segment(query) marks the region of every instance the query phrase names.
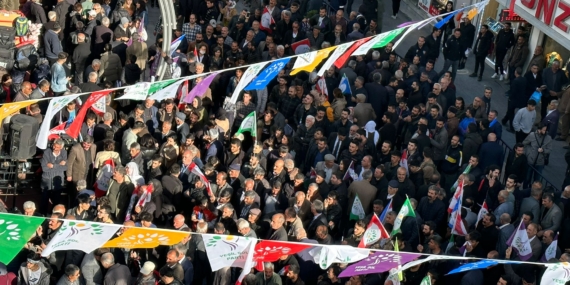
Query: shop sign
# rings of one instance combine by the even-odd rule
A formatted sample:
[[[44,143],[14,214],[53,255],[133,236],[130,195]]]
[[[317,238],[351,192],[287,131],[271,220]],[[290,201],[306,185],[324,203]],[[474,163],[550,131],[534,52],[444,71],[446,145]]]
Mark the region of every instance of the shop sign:
[[[570,31],[570,0],[512,0],[517,2],[516,3],[515,11],[519,14],[525,16],[526,13],[535,18],[524,19],[536,26],[535,22],[543,24],[550,28],[564,38],[567,38]]]
[[[500,22],[524,22],[525,20],[520,16],[510,9],[502,9],[500,15]]]

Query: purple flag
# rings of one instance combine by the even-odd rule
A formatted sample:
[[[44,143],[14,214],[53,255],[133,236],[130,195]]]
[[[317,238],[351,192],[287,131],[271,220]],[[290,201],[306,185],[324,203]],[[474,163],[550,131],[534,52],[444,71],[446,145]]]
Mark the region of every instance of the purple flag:
[[[130,47],[132,45],[133,41],[132,42],[132,37],[128,39],[130,40],[126,43],[127,47]]]
[[[518,228],[508,240],[506,244],[509,246],[512,246],[513,250],[517,252],[520,258],[520,260],[525,261],[532,257],[532,250],[526,229],[525,224],[521,221]]]
[[[412,21],[409,21],[411,22],[406,22],[399,25],[396,27],[399,28],[404,27],[412,24],[416,22]]]
[[[188,94],[184,100],[184,102],[188,103],[192,103],[194,98],[197,96],[203,96],[209,87],[209,86],[213,80],[218,74],[219,73],[212,73],[205,78],[195,86],[192,89]]]
[[[346,268],[338,277],[348,277],[356,275],[361,275],[386,272],[390,270],[413,260],[421,256],[421,254],[414,253],[394,252],[377,252],[365,259]]]

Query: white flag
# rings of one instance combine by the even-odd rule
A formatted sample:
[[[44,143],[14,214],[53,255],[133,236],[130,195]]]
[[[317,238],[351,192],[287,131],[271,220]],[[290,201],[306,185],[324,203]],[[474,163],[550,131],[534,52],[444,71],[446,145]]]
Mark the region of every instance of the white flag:
[[[155,100],[159,102],[166,99],[171,98],[175,98],[178,94],[178,90],[179,86],[186,80],[180,80],[176,82],[175,82],[160,90],[148,97],[150,99],[151,99]]]
[[[301,54],[296,57],[295,63],[292,69],[292,71],[302,68],[309,65],[313,63],[317,55],[318,51],[311,51],[313,52],[305,53]],[[292,72],[291,75],[292,75],[296,74]]]
[[[322,269],[326,269],[330,267],[333,263],[351,263],[359,261],[369,256],[370,251],[367,249],[360,249],[356,248],[346,245],[332,245],[324,247],[315,247],[308,252],[313,258],[314,262],[318,264]]]
[[[212,270],[215,271],[225,267],[243,267],[247,260],[243,252],[247,250],[251,242],[257,241],[246,237],[229,235],[218,235],[202,234],[203,240]]]
[[[233,104],[236,104],[239,94],[257,75],[263,68],[267,63],[265,62],[261,62],[263,63],[259,63],[251,65],[243,74],[239,82],[235,88],[233,92],[232,96],[229,102]]]
[[[86,253],[89,253],[98,248],[102,247],[121,227],[120,225],[96,223],[86,221],[68,220],[64,220],[62,225],[56,234],[47,245],[47,246],[42,252],[42,256],[46,257],[53,252],[64,250],[81,250]]]
[[[361,201],[358,196],[359,195],[356,195],[351,209],[350,218],[348,219],[352,220],[356,220],[363,219],[365,216],[365,212]]]
[[[544,264],[547,268],[543,275],[541,280],[541,284],[556,285],[563,285],[570,280],[570,263],[566,262],[560,262],[562,263],[550,264]]]
[[[526,231],[526,227],[522,220],[521,221],[517,229],[514,233],[509,239],[506,244],[513,247],[513,249],[517,252],[519,256],[522,261],[526,261],[532,257],[532,250],[528,236]]]
[[[117,100],[126,100],[128,99],[138,101],[142,101],[146,99],[151,85],[151,83],[147,82],[140,82],[133,85],[127,86],[124,90],[124,95],[119,98],[114,99]]]
[[[333,65],[335,61],[349,49],[354,43],[355,42],[348,42],[337,46],[332,55],[330,55],[323,65],[321,67],[317,74],[319,77],[324,75],[325,72]]]
[[[41,149],[46,149],[47,147],[48,138],[50,134],[50,125],[53,118],[56,114],[59,111],[69,103],[74,100],[79,96],[77,95],[73,94],[67,96],[55,97],[51,99],[42,124],[36,138],[37,141],[36,146]]]
[[[237,280],[236,285],[241,285],[242,280],[251,272],[251,269],[255,266],[254,259],[255,247],[258,241],[254,239],[249,241],[248,247],[242,252],[241,253],[240,257],[244,257],[245,261],[244,265],[239,267],[243,267],[243,269]]]

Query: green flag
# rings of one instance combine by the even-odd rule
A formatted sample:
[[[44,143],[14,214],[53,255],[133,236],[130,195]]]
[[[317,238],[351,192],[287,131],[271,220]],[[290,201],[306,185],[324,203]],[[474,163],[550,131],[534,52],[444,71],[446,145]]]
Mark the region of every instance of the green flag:
[[[422,280],[420,284],[421,285],[431,285],[431,278],[429,274],[427,274]]]
[[[406,200],[403,205],[399,212],[397,217],[394,222],[393,230],[391,233],[392,236],[399,232],[400,230],[401,225],[405,217],[415,217],[415,213],[410,201],[408,197],[407,196]]]
[[[451,188],[450,192],[453,193],[456,191],[458,185],[459,179],[459,177],[456,182],[455,182]],[[471,168],[471,164],[468,164],[468,165],[462,174],[464,175],[469,173]]]
[[[179,79],[169,79],[171,80],[160,81],[151,83],[151,84],[148,91],[148,95],[149,95],[153,94],[162,89],[172,84],[178,80]]]
[[[257,121],[256,112],[254,111],[248,115],[244,118],[238,130],[235,134],[235,135],[240,134],[244,132],[250,132],[252,136],[252,137],[256,137],[257,133]]]
[[[0,244],[3,244],[0,248],[0,262],[7,264],[11,262],[12,260],[20,251],[42,223],[44,222],[45,218],[40,217],[19,215],[0,213]]]
[[[365,216],[365,212],[361,201],[358,196],[359,195],[356,195],[351,209],[350,216],[349,220],[356,220],[363,219]]]
[[[372,47],[373,48],[381,48],[385,46],[393,40],[399,35],[406,29],[404,26],[403,28],[399,28],[386,33],[380,34],[382,35]]]

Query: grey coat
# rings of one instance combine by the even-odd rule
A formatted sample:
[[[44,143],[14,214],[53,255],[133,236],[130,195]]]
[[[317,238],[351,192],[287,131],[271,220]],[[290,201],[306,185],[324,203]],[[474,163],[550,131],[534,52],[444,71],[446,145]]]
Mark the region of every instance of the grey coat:
[[[551,152],[552,148],[552,138],[547,134],[544,136],[537,132],[530,133],[527,137],[523,142],[525,155],[526,155],[528,160],[528,164],[532,166],[537,165],[542,166],[545,162],[545,157]],[[539,147],[543,149],[543,153],[539,153],[538,151]]]
[[[40,280],[35,284],[37,285],[49,285],[50,283],[50,278],[52,271],[52,269],[44,264],[45,263],[41,262],[39,263],[41,272],[40,276]],[[27,263],[25,262],[21,264],[20,269],[18,273],[18,285],[28,285],[30,284],[28,279],[29,275],[29,270],[27,267]]]
[[[561,224],[563,214],[560,208],[555,204],[553,204],[552,208],[546,213],[540,222],[541,227],[542,225],[543,231],[549,230],[552,230],[553,232],[557,232]],[[543,206],[541,209],[541,213],[543,213],[545,209]]]
[[[435,133],[434,137],[430,139],[431,143],[432,147],[433,145],[434,156],[433,160],[438,161],[443,160],[445,156],[447,148],[448,138],[448,134],[446,129],[442,128],[439,132]]]
[[[540,202],[535,199],[532,197],[528,197],[523,199],[520,207],[519,214],[520,218],[526,212],[531,212],[534,216],[533,220],[531,221],[534,223],[539,223],[540,208],[541,208]]]
[[[114,265],[110,267],[105,275],[104,281],[103,285],[131,285],[131,274],[128,267],[126,265],[118,264],[114,264]]]
[[[103,284],[103,274],[100,266],[95,257],[93,251],[84,257],[80,267],[82,275],[85,285],[99,285]]]

